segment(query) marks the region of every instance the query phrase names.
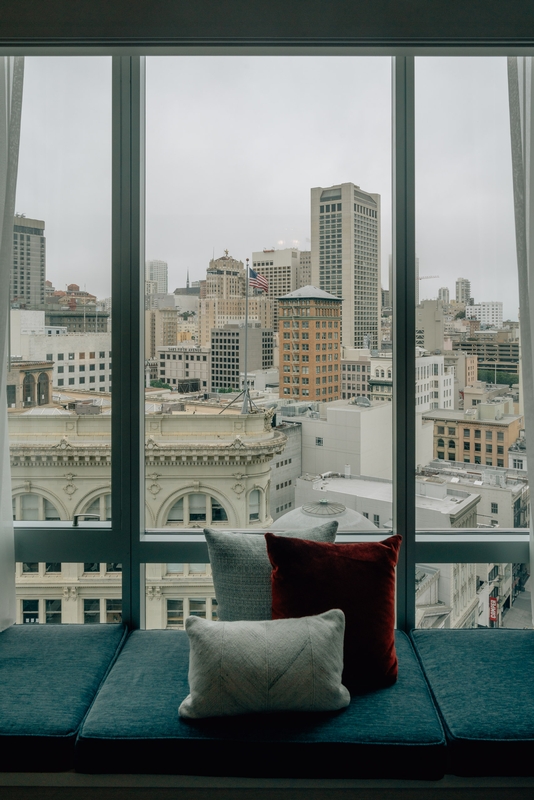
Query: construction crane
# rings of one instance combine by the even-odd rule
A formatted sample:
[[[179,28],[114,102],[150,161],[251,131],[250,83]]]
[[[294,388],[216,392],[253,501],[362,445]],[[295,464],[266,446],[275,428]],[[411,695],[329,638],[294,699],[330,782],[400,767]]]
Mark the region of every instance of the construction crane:
[[[420,276],[416,279],[418,280],[433,279],[441,277],[437,275],[433,275],[435,276]]]

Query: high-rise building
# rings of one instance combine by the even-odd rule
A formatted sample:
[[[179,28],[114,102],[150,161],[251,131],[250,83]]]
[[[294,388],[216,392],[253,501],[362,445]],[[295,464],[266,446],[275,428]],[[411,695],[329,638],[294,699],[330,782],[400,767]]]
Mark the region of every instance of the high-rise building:
[[[363,191],[351,182],[325,188],[312,188],[311,193],[311,262],[312,284],[345,301],[342,312],[343,324],[343,343],[349,346],[378,348],[380,344],[380,310],[381,302],[380,279],[380,195]]]
[[[298,288],[299,250],[295,248],[287,248],[279,250],[265,250],[252,253],[252,268],[267,279],[268,285],[267,296],[272,299],[273,307],[273,327],[277,329],[278,321],[278,298]]]
[[[449,305],[450,301],[450,293],[448,288],[446,287],[441,287],[438,291],[438,298],[443,304],[444,305]]]
[[[319,400],[326,402],[340,399],[341,325],[341,299],[314,286],[307,286],[296,290],[279,299],[280,396],[301,400]]]
[[[147,281],[157,281],[157,293],[162,293],[167,294],[168,290],[168,266],[167,262],[160,260],[148,260],[146,263],[146,268],[145,277]]]
[[[227,250],[224,256],[211,260],[206,275],[205,290],[201,287],[199,310],[199,344],[206,347],[210,344],[212,330],[221,328],[227,324],[245,320],[245,299],[246,271],[242,262],[230,257]],[[264,329],[272,329],[272,300],[262,292],[255,293],[249,287],[249,322],[258,322]]]
[[[463,303],[466,305],[470,305],[472,300],[471,295],[471,285],[469,280],[464,278],[458,278],[456,281],[456,303]]]
[[[300,251],[299,265],[297,275],[297,288],[309,285],[311,285],[311,251]]]
[[[14,218],[13,239],[13,258],[11,274],[10,297],[11,302],[28,307],[34,307],[41,306],[45,301],[46,255],[46,245],[44,233],[45,225],[44,221],[25,217],[18,214]]]

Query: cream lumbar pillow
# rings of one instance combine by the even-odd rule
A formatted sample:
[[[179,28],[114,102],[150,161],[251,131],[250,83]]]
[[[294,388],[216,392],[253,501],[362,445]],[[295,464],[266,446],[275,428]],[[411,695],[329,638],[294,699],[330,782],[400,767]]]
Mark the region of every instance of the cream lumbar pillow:
[[[268,555],[264,536],[259,533],[234,533],[206,528],[204,532],[208,548],[213,580],[218,606],[218,620],[228,621],[247,620],[268,620],[272,619],[271,566]],[[283,536],[323,542],[334,543],[338,524],[336,520],[307,530],[284,531]]]
[[[190,693],[179,706],[179,716],[192,719],[263,712],[298,711],[333,711],[346,707],[350,701],[349,691],[341,684],[345,619],[342,610],[334,609],[316,616],[264,621],[210,622],[198,617],[187,617],[185,625],[190,644],[189,679]]]

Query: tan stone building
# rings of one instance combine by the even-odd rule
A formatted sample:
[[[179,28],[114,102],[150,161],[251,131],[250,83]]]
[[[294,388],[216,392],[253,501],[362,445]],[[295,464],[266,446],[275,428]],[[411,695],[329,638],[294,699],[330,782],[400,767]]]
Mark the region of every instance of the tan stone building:
[[[437,410],[426,412],[423,417],[434,421],[433,457],[438,459],[499,467],[505,467],[509,447],[515,442],[524,426],[523,416],[513,414],[513,400],[497,398],[491,401],[480,403],[475,407],[461,411]]]
[[[28,361],[20,359],[11,359],[10,368],[7,374],[7,402],[8,408],[15,408],[22,409],[45,405],[51,402],[52,378],[53,364],[49,361]]]
[[[223,328],[227,324],[245,320],[245,301],[246,271],[242,262],[230,257],[227,251],[224,256],[211,260],[206,276],[205,298],[201,292],[199,308],[199,344],[206,347],[211,343],[211,330]],[[271,299],[262,293],[255,294],[250,289],[249,296],[249,321],[259,322],[262,328],[268,329],[273,327],[273,305]]]
[[[341,398],[341,299],[313,286],[305,286],[279,299],[279,352],[280,396],[301,400],[320,400],[328,402]]]

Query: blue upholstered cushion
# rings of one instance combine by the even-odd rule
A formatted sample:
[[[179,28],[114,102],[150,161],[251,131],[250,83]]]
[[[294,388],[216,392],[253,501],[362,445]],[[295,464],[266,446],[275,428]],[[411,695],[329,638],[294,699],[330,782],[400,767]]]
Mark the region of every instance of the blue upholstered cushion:
[[[505,629],[474,629],[470,630],[415,630],[412,634],[424,671],[442,715],[448,743],[449,764],[448,771],[459,776],[534,776],[534,631]]]
[[[11,627],[0,633],[0,771],[51,771],[68,769],[73,766],[74,744],[79,727],[125,636],[123,625],[20,625]]]
[[[259,714],[191,721],[178,718],[178,706],[188,693],[188,639],[183,631],[136,631],[131,634],[84,722],[76,746],[76,769],[85,772],[126,772],[232,776],[287,777],[396,777],[439,779],[444,774],[445,742],[443,731],[410,642],[404,634],[398,632],[396,645],[399,659],[399,679],[395,686],[352,698],[351,704],[342,712]]]

